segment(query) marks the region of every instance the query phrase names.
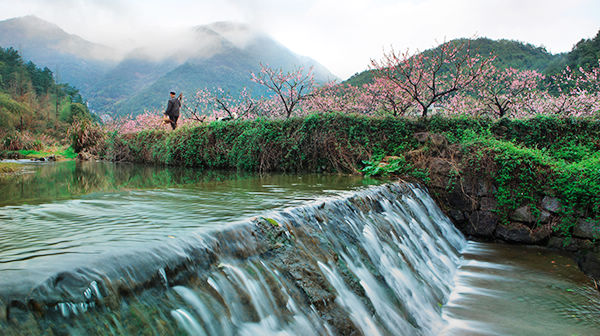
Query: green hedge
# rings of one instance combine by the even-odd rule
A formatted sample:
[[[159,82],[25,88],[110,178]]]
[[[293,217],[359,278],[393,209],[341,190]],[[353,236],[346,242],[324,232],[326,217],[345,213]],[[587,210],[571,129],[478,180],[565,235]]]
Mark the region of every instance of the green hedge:
[[[181,127],[174,131],[145,131],[135,134],[118,135],[112,133],[104,146],[104,158],[115,160],[201,167],[211,169],[236,169],[248,171],[282,171],[287,172],[310,171],[331,171],[352,172],[360,168],[361,161],[369,159],[374,153],[398,153],[416,144],[412,137],[413,132],[424,129],[422,122],[399,119],[376,119],[367,117],[330,114],[328,115],[313,115],[303,118],[293,118],[285,120],[263,120],[216,122],[189,127]]]

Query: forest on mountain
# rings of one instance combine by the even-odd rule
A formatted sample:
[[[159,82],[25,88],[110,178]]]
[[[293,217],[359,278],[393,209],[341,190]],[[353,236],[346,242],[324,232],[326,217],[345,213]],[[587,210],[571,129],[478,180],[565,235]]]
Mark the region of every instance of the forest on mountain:
[[[1,147],[7,150],[25,149],[30,150],[38,150],[45,146],[51,145],[64,138],[69,125],[77,118],[92,118],[78,90],[69,84],[56,83],[52,71],[46,67],[40,68],[30,61],[26,62],[14,48],[0,48],[0,139],[2,139]]]
[[[576,69],[580,67],[588,70],[598,66],[598,59],[600,59],[600,29],[594,38],[582,39],[574,46],[570,52],[554,54],[550,53],[543,47],[517,41],[504,39],[494,40],[488,38],[466,39],[458,39],[446,42],[435,48],[424,51],[424,55],[434,53],[446,43],[453,44],[470,42],[471,50],[483,56],[494,56],[494,66],[502,69],[511,68],[522,70],[535,70],[549,77],[559,74],[567,66]],[[343,83],[359,86],[373,81],[373,70],[366,70],[350,77]]]

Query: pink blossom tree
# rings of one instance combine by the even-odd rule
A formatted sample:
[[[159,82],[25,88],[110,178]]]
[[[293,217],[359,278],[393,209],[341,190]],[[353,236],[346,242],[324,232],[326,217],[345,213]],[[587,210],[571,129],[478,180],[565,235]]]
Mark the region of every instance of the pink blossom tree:
[[[569,116],[590,116],[600,114],[600,59],[599,66],[588,70],[581,68],[574,72],[570,67],[566,67],[561,73],[552,77],[552,81],[549,87],[550,92],[543,92],[538,95],[538,101],[532,101],[532,106],[547,113]]]
[[[488,108],[483,104],[481,99],[472,93],[468,92],[460,92],[448,97],[444,100],[442,104],[443,109],[443,114],[448,115],[464,115],[469,116],[480,117],[488,114]]]
[[[308,111],[324,113],[338,112],[345,113],[356,113],[371,114],[377,109],[377,102],[374,96],[364,88],[360,88],[347,84],[339,84],[335,82],[329,82],[323,86],[314,90],[312,94],[303,102],[303,108]]]
[[[501,69],[491,66],[488,72],[479,78],[480,82],[477,86],[476,96],[487,108],[492,115],[499,117],[510,116],[511,113],[516,114],[521,113],[528,100],[534,99],[544,77],[542,74],[534,70],[520,70],[512,68]]]
[[[134,133],[146,130],[166,130],[171,128],[163,122],[163,117],[159,111],[146,111],[145,112],[134,117],[130,117],[120,118],[107,123],[104,125],[105,130],[109,132],[116,132],[120,134]]]
[[[199,121],[203,121],[210,116],[214,119],[236,119],[241,118],[243,119],[254,118],[260,109],[260,102],[252,98],[247,88],[243,88],[237,97],[232,96],[220,87],[212,90],[206,89],[199,89],[191,102],[184,102],[183,107],[184,111],[190,115],[192,119]]]
[[[462,43],[445,43],[430,52],[412,54],[408,51],[401,53],[392,50],[384,55],[380,61],[372,60],[371,64],[376,72],[376,76],[386,78],[394,83],[420,107],[422,116],[426,118],[428,110],[432,105],[448,95],[464,90],[477,83],[477,79],[487,72],[492,58],[483,58],[478,55],[472,55],[469,41]]]
[[[366,90],[371,96],[373,100],[377,102],[377,109],[388,113],[395,117],[400,116],[404,116],[409,109],[415,106],[414,101],[411,96],[392,81],[385,77],[375,77],[373,82],[364,85]]]
[[[260,63],[261,70],[258,74],[252,73],[251,80],[268,88],[278,99],[281,104],[285,118],[289,118],[294,112],[301,102],[311,96],[314,86],[314,77],[311,69],[305,73],[302,67],[290,72],[285,72],[281,69],[274,69]]]

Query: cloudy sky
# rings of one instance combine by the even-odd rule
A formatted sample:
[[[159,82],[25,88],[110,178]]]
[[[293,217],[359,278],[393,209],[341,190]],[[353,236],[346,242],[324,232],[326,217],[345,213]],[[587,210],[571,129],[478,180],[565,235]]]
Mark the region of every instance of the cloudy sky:
[[[122,48],[144,43],[160,33],[171,33],[183,28],[223,20],[249,23],[266,32],[295,52],[316,59],[340,77],[344,79],[367,68],[371,58],[380,58],[384,48],[423,50],[434,46],[445,40],[461,37],[482,37],[514,39],[545,47],[553,53],[568,51],[579,39],[593,37],[600,28],[600,1],[594,0],[291,0],[169,0],[0,0],[0,19],[32,14],[57,24],[70,33],[79,35],[89,40]]]

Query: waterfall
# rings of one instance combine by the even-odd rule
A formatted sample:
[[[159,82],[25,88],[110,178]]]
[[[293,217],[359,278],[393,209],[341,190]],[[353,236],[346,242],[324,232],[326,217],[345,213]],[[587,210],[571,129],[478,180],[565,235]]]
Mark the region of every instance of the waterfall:
[[[453,286],[452,282],[461,258],[460,252],[467,244],[466,240],[435,204],[425,190],[410,184],[388,184],[321,200],[304,206],[265,213],[260,217],[196,236],[156,249],[151,256],[131,258],[145,265],[104,266],[107,262],[95,266],[92,272],[77,271],[80,287],[66,289],[46,283],[32,293],[66,290],[70,296],[64,302],[48,301],[46,306],[55,307],[60,319],[69,319],[73,333],[90,332],[101,321],[117,334],[144,327],[158,334],[172,334],[184,332],[190,335],[332,335],[345,334],[382,335],[436,335],[445,327],[440,307],[447,301]],[[120,304],[109,304],[110,298],[127,291]],[[78,298],[71,293],[86,290],[86,296]],[[61,297],[57,293],[43,297]],[[121,265],[126,258],[117,258]],[[83,314],[82,303],[87,303]]]
[[[365,335],[434,335],[445,326],[441,316],[441,306],[447,299],[453,286],[451,282],[460,260],[459,251],[466,246],[466,241],[423,190],[409,185],[389,185],[364,191],[350,197],[269,214],[263,225],[284,237],[278,248],[262,256],[252,257],[243,262],[228,261],[206,279],[207,286],[178,287],[174,289],[184,302],[172,312],[181,327],[190,334],[223,335],[290,335],[307,334],[322,335],[343,333],[340,329],[347,328],[356,329]],[[306,293],[304,298],[297,293],[299,289]],[[303,260],[301,265],[294,264],[299,257]],[[311,276],[307,279],[302,276],[303,271]],[[319,290],[326,293],[310,293]]]

